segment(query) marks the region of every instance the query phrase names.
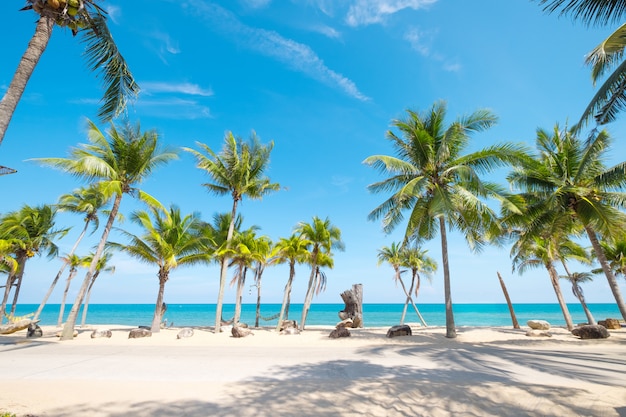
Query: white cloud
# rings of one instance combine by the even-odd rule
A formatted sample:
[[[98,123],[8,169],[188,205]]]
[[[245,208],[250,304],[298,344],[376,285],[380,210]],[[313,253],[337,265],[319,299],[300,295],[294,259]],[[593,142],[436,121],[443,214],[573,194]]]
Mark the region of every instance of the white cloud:
[[[146,82],[139,84],[143,92],[150,95],[157,93],[179,93],[191,95],[206,96],[211,96],[215,93],[210,89],[205,89],[196,84],[188,83],[177,83],[155,82]]]
[[[324,25],[320,25],[311,28],[312,31],[319,33],[329,38],[333,39],[337,39],[341,38],[341,33],[333,28],[329,26]]]
[[[355,0],[350,6],[346,18],[347,25],[356,26],[379,23],[383,22],[387,16],[408,8],[415,10],[426,7],[437,2],[439,0]]]
[[[430,43],[424,40],[425,36],[423,32],[422,34],[417,28],[411,28],[405,33],[404,38],[406,40],[410,43],[411,47],[422,55],[427,57],[430,53],[430,49],[427,43]]]
[[[177,98],[172,98],[168,99],[140,99],[135,103],[134,107],[154,117],[158,117],[167,119],[186,120],[204,119],[212,117],[210,109],[194,100],[188,100]]]
[[[182,5],[199,18],[204,20],[209,28],[230,36],[233,41],[244,47],[275,59],[296,71],[303,73],[312,78],[328,85],[341,89],[347,94],[360,100],[370,100],[367,96],[361,93],[353,81],[327,67],[322,60],[309,46],[284,37],[276,32],[245,25],[240,21],[229,11],[216,4],[202,0],[189,0]]]
[[[110,20],[116,24],[118,24],[119,16],[121,15],[121,11],[120,7],[111,5],[107,5],[106,9],[107,15],[107,16]]]

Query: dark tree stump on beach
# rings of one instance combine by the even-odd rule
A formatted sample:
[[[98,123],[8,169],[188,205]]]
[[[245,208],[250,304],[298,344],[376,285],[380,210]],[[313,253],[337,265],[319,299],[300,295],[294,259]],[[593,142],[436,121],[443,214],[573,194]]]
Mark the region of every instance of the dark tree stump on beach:
[[[354,284],[350,290],[347,290],[340,294],[345,304],[344,310],[338,312],[339,316],[342,320],[351,319],[352,321],[351,328],[362,328],[364,324],[363,321],[363,311],[362,307],[363,293],[363,288],[362,284]]]
[[[412,331],[410,326],[408,325],[396,325],[398,326],[394,326],[389,329],[386,336],[390,338],[401,336],[412,336]]]
[[[602,339],[607,338],[611,335],[604,326],[600,325],[583,325],[572,330],[571,333],[576,336],[582,339]]]
[[[148,329],[142,328],[135,328],[137,329],[132,329],[129,333],[128,339],[129,338],[137,338],[150,337],[152,336],[152,332]]]

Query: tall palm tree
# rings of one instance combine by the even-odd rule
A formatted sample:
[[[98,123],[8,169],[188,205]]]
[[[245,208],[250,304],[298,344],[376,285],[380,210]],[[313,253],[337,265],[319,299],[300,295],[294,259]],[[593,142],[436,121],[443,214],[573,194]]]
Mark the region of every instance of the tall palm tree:
[[[492,198],[503,201],[504,191],[499,185],[481,180],[480,176],[524,158],[524,148],[511,144],[495,145],[464,155],[472,134],[483,131],[495,124],[497,117],[489,110],[478,110],[467,116],[460,117],[446,127],[446,103],[440,101],[421,114],[407,109],[407,118],[403,120],[393,120],[392,125],[399,130],[400,136],[390,130],[386,135],[396,152],[396,156],[374,155],[365,159],[364,163],[390,175],[387,179],[367,186],[373,193],[392,192],[391,196],[369,214],[369,220],[383,219],[383,229],[387,234],[404,220],[403,212],[408,211],[409,216],[405,231],[405,240],[433,239],[439,231],[441,239],[446,315],[446,337],[456,338],[456,332],[452,307],[448,247],[447,229],[458,229],[465,237],[471,249],[480,249],[485,240],[501,233],[496,213],[489,206],[485,200]]]
[[[585,63],[592,67],[591,76],[594,86],[600,78],[612,71],[607,77],[587,106],[576,128],[580,128],[594,118],[597,124],[601,125],[615,120],[619,112],[623,111],[626,106],[626,62],[623,58],[626,41],[626,24],[622,24],[586,56]],[[569,16],[590,25],[603,25],[620,22],[626,14],[626,3],[621,0],[538,0],[544,10],[550,13],[558,11],[562,15]]]
[[[83,304],[83,309],[81,323],[81,327],[85,326],[87,316],[91,293],[94,284],[101,272],[106,272],[115,273],[115,266],[109,265],[112,256],[111,252],[105,249],[99,260],[99,261],[86,293]],[[90,264],[93,258],[94,254],[87,255]]]
[[[572,286],[572,291],[579,301],[584,311],[588,321],[588,324],[595,325],[596,321],[586,303],[583,290],[580,284],[584,282],[592,281],[592,273],[588,272],[573,272],[566,275],[562,275],[561,278],[569,280]]]
[[[72,281],[78,271],[78,267],[88,267],[88,261],[86,257],[81,257],[75,254],[71,254],[63,258],[64,263],[70,266],[70,268],[60,306],[57,324],[58,327],[61,327],[63,320],[67,296]]]
[[[319,292],[323,285],[325,276],[320,273],[320,266],[332,266],[332,249],[344,250],[344,244],[341,239],[341,232],[339,228],[331,223],[328,218],[324,219],[314,216],[311,223],[300,222],[294,232],[310,242],[309,247],[308,263],[312,266],[303,306],[302,317],[300,325],[300,330],[304,330],[307,316],[315,292]]]
[[[203,184],[209,192],[219,195],[231,195],[233,202],[229,227],[226,242],[229,247],[233,237],[235,220],[237,216],[238,203],[246,196],[253,199],[259,199],[273,191],[277,191],[280,186],[276,183],[271,183],[269,178],[264,174],[268,167],[270,154],[273,147],[273,141],[266,145],[262,145],[254,132],[246,143],[240,138],[236,138],[231,132],[227,132],[221,153],[217,154],[208,146],[201,143],[197,143],[201,151],[188,148],[182,148],[193,154],[196,159],[198,168],[206,171],[212,179],[212,183]],[[227,276],[228,262],[227,256],[221,262],[220,279],[216,309],[215,332],[220,333],[224,290]]]
[[[117,116],[125,109],[127,99],[137,96],[139,89],[107,26],[106,13],[100,6],[101,0],[26,0],[26,5],[22,10],[33,10],[38,16],[37,24],[33,35],[4,96],[0,102],[0,144],[3,139],[13,114],[31,76],[51,37],[54,25],[70,28],[74,35],[78,34],[87,45],[85,52],[88,64],[92,71],[99,71],[105,89],[102,106],[97,114],[102,121],[108,121]]]
[[[93,122],[89,122],[88,143],[71,149],[69,158],[42,158],[36,159],[40,164],[54,168],[92,182],[100,182],[104,192],[114,194],[113,203],[105,226],[88,271],[83,281],[62,332],[61,340],[72,340],[79,308],[98,265],[115,220],[118,214],[123,195],[129,194],[156,207],[161,206],[156,199],[136,187],[157,168],[176,158],[178,153],[173,150],[161,149],[157,132],[153,130],[142,133],[139,124],[133,126],[128,123],[119,127],[113,124],[105,136]]]
[[[79,213],[84,215],[84,226],[73,246],[65,259],[71,257],[84,237],[90,225],[93,225],[93,233],[96,230],[99,224],[98,212],[108,203],[109,197],[104,194],[97,185],[93,185],[75,190],[72,193],[61,196],[57,205],[58,211],[68,211],[74,213]],[[33,320],[39,319],[41,313],[57,283],[64,271],[67,264],[66,260],[63,260],[62,264],[51,284],[47,292],[34,315]]]
[[[288,316],[290,304],[290,299],[293,281],[296,273],[295,268],[296,264],[306,263],[309,254],[308,247],[313,243],[300,235],[293,233],[289,238],[280,238],[276,245],[276,255],[277,263],[288,263],[289,267],[289,276],[284,290],[284,294],[276,330],[279,331],[282,326],[283,320],[288,320]]]
[[[128,245],[110,241],[108,246],[124,251],[132,257],[148,264],[154,264],[158,266],[159,287],[151,329],[152,332],[159,332],[162,320],[165,285],[169,278],[171,271],[179,266],[190,265],[205,261],[203,252],[202,237],[199,231],[201,224],[198,212],[182,216],[179,208],[173,206],[167,211],[163,211],[158,208],[152,208],[149,213],[145,211],[139,211],[132,214],[131,221],[139,225],[143,232],[140,237],[125,231],[120,232],[129,239]]]
[[[514,188],[521,190],[522,194],[529,202],[529,212],[545,213],[570,219],[583,229],[590,241],[595,255],[606,277],[622,316],[626,320],[626,306],[613,272],[600,243],[599,234],[603,240],[613,241],[622,237],[626,222],[626,217],[620,209],[626,208],[626,195],[623,191],[626,185],[626,161],[609,168],[605,167],[603,161],[611,146],[611,138],[606,131],[594,132],[583,142],[568,128],[561,130],[557,124],[552,131],[538,129],[536,142],[537,156],[527,161],[524,166],[514,170],[508,178]],[[541,221],[537,225],[541,228]]]
[[[63,236],[67,233],[67,229],[54,229],[56,211],[52,206],[46,205],[32,207],[25,204],[21,209],[6,214],[0,218],[0,238],[11,243],[11,251],[18,267],[9,273],[0,310],[0,324],[3,319],[11,288],[15,286],[15,291],[10,314],[14,313],[18,298],[27,260],[38,254],[45,253],[50,259],[58,254],[58,248],[53,240]]]

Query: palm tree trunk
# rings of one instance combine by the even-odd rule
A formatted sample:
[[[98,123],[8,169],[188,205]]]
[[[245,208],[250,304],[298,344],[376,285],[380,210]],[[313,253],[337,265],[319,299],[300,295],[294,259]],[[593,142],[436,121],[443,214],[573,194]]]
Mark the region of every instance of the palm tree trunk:
[[[79,290],[62,332],[60,340],[72,340],[79,309],[81,305],[88,287],[96,270],[101,257],[110,232],[114,223],[114,221],[118,213],[123,194],[120,193],[116,196],[101,238],[87,273]]]
[[[162,270],[159,273],[159,288],[155,308],[155,310],[151,326],[151,331],[154,333],[160,332],[160,328],[162,319],[163,311],[163,305],[164,293],[165,285],[168,279],[168,271]]]
[[[6,310],[6,307],[12,286],[14,285],[19,276],[23,276],[26,261],[28,258],[25,254],[17,257],[17,262],[18,266],[13,274],[9,273],[6,283],[2,304],[0,307],[0,325],[3,321]],[[12,313],[14,310],[15,301],[12,306]]]
[[[585,225],[585,229],[587,233],[597,258],[604,272],[621,314],[624,320],[626,320],[626,304],[622,296],[619,286],[607,260],[606,256],[597,238],[595,231],[589,226]]]
[[[0,145],[8,128],[9,123],[14,113],[18,103],[34,70],[48,43],[55,23],[53,18],[41,16],[38,21],[34,34],[30,41],[26,50],[19,63],[13,78],[4,96],[0,102]]]
[[[293,279],[295,275],[295,262],[290,262],[290,272],[288,280],[285,287],[283,300],[277,324],[276,331],[280,331],[280,327],[282,326],[282,322],[286,316],[285,315],[291,291]]]
[[[314,290],[314,286],[316,274],[317,266],[315,260],[312,264],[312,268],[307,290],[304,301],[301,320],[300,329],[302,332],[305,328],[305,324],[308,313],[309,308],[312,301],[313,294]]]
[[[256,278],[257,296],[256,310],[255,327],[258,328],[259,326],[260,317],[261,295],[261,281],[264,268],[260,263],[255,274]]]
[[[96,271],[89,285],[85,298],[83,305],[83,309],[81,323],[81,328],[85,326],[88,309],[92,288],[99,274],[99,271]]]
[[[233,326],[237,325],[240,321],[241,315],[242,300],[243,290],[245,283],[245,277],[247,268],[242,267],[240,266],[239,276],[238,277],[237,282],[236,297],[234,318],[233,322]]]
[[[447,235],[445,221],[442,215],[439,217],[442,251],[442,259],[444,275],[444,292],[445,300],[446,322],[446,338],[455,338],[457,337],[454,319],[452,302],[451,297],[451,288],[448,253]]]
[[[68,263],[65,259],[58,272],[50,286],[47,292],[39,306],[33,318],[34,321],[38,320],[42,312],[58,281],[62,275]],[[82,231],[68,255],[68,258],[72,256],[85,235],[89,225],[90,221],[88,219],[85,223],[85,226]]]
[[[520,327],[518,321],[514,312],[514,309],[506,287],[504,282],[499,272],[500,271],[497,271],[497,275],[506,300],[512,321],[513,327],[515,329],[520,329]]]
[[[409,303],[411,300],[411,294],[413,290],[414,285],[415,281],[413,276],[411,283],[411,285],[408,292],[407,292],[405,287],[400,277],[400,281],[402,286],[407,298],[406,298],[400,322],[400,325],[403,325],[408,307]]]
[[[546,267],[549,273],[556,296],[563,313],[567,328],[570,332],[574,328],[572,319],[570,314],[568,308],[561,291],[560,287],[558,274],[552,263],[546,263]]]
[[[218,297],[216,305],[216,310],[215,327],[214,332],[218,334],[221,330],[221,324],[223,305],[223,300],[228,267],[228,258],[225,254],[220,269],[220,280],[219,284]],[[227,247],[229,247],[234,233],[234,229],[237,207],[237,200],[234,198],[231,213],[231,217],[226,242]]]
[[[584,311],[587,318],[588,324],[592,325],[596,325],[597,323],[594,318],[585,301],[584,295],[580,287],[577,283],[573,282],[572,287],[573,292],[579,301]]]
[[[77,271],[76,268],[72,268],[68,277],[64,291],[61,304],[60,307],[58,319],[57,324],[58,327],[61,327],[64,313],[67,296],[70,286],[72,280],[76,274]]]

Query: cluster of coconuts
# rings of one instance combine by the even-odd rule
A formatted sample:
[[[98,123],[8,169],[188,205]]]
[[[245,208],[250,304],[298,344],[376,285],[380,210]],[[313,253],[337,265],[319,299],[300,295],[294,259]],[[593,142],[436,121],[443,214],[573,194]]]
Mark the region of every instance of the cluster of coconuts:
[[[56,23],[62,26],[67,26],[74,30],[75,30],[82,26],[81,20],[78,14],[81,9],[85,7],[82,0],[37,0],[32,3],[33,10],[40,14],[52,12],[56,17]]]

